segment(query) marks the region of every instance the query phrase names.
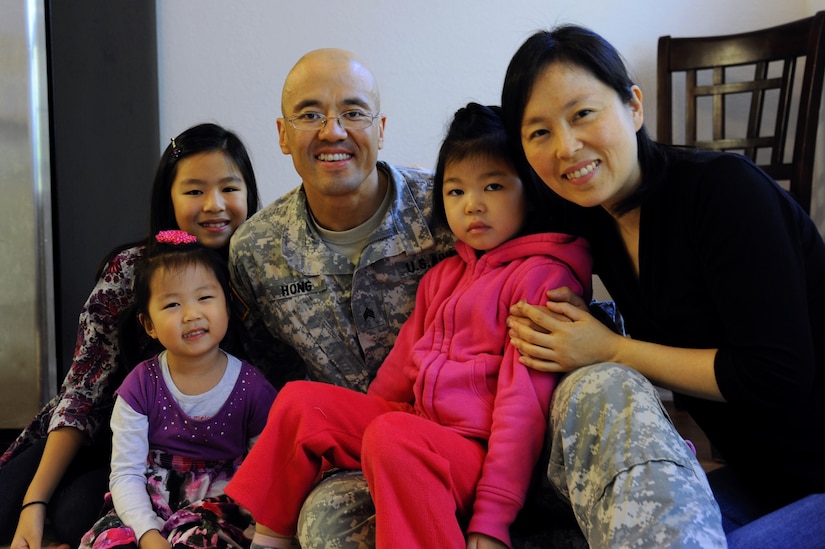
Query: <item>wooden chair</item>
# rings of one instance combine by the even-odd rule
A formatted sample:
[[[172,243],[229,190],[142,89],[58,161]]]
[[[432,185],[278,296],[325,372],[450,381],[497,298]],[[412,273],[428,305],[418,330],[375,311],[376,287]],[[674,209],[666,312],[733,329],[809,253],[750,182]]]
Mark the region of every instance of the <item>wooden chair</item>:
[[[658,42],[657,140],[664,143],[692,146],[696,148],[739,152],[749,157],[779,182],[788,182],[787,188],[806,211],[810,212],[816,139],[825,70],[825,10],[811,17],[766,29],[738,34],[707,37],[674,38],[662,35]],[[684,114],[674,111],[674,99],[685,104]],[[673,130],[683,127],[683,138],[676,138]],[[800,59],[804,66],[800,79],[797,68]],[[683,91],[673,84],[684,79]]]

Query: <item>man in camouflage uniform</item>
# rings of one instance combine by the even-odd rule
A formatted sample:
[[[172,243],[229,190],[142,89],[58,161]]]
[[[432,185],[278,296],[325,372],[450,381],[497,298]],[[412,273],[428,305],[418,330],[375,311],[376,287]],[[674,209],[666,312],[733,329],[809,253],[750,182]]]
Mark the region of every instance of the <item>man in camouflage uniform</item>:
[[[349,52],[327,49],[307,53],[286,77],[282,98],[282,118],[278,119],[279,141],[282,151],[290,155],[303,183],[245,222],[232,238],[230,257],[231,274],[248,337],[247,348],[251,360],[278,386],[291,379],[308,378],[365,391],[391,348],[402,325],[413,308],[418,281],[429,268],[454,251],[454,239],[448,228],[432,226],[432,174],[416,169],[393,167],[376,159],[382,146],[385,117],[381,112],[378,88],[370,71]],[[342,472],[322,481],[307,501],[298,528],[303,547],[366,547],[374,541],[374,511],[362,473]]]
[[[381,113],[378,89],[370,72],[348,52],[327,49],[312,51],[300,60],[286,78],[282,101],[283,118],[277,119],[281,151],[291,156],[303,183],[252,217],[232,239],[230,263],[233,284],[242,303],[241,312],[248,333],[250,358],[279,386],[288,380],[306,377],[365,392],[412,308],[418,283],[425,272],[445,256],[453,253],[454,239],[448,228],[432,228],[432,174],[418,169],[393,167],[376,159],[382,146],[385,115]]]

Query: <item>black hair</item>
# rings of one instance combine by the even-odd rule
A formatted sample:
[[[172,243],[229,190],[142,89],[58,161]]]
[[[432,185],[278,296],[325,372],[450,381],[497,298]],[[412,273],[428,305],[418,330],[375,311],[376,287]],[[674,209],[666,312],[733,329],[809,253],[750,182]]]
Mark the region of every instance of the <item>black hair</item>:
[[[549,189],[539,181],[526,162],[519,164],[514,161],[510,144],[504,128],[501,108],[497,106],[485,106],[471,101],[455,113],[440,148],[434,175],[433,206],[435,221],[443,226],[448,226],[443,196],[445,170],[448,162],[458,162],[468,158],[488,158],[501,160],[513,167],[522,182],[527,210],[525,214],[525,223],[519,234],[529,234],[551,230],[547,215],[538,215],[536,210],[540,209],[545,213],[545,207],[551,199]]]
[[[98,266],[95,276],[98,280],[107,266],[116,255],[129,248],[148,245],[157,233],[166,230],[179,230],[174,210],[171,194],[171,188],[177,174],[177,165],[180,160],[192,155],[222,150],[236,165],[246,185],[247,191],[247,219],[260,209],[260,199],[254,171],[246,149],[236,134],[214,123],[203,123],[189,128],[173,139],[164,151],[160,159],[153,182],[150,203],[150,236],[137,241],[121,244],[106,254]],[[225,259],[228,255],[228,248],[219,251]]]
[[[188,267],[201,266],[214,274],[223,291],[227,305],[229,307],[231,292],[227,264],[218,252],[197,242],[182,244],[175,244],[161,243],[155,241],[149,244],[145,255],[136,267],[133,285],[135,312],[139,314],[148,315],[148,309],[151,296],[151,279],[159,269],[176,270]]]
[[[246,148],[236,134],[216,124],[206,123],[191,127],[173,139],[162,154],[155,176],[152,188],[150,216],[150,234],[154,235],[164,230],[179,229],[176,219],[171,194],[171,188],[177,174],[177,166],[180,161],[192,155],[215,151],[223,151],[238,169],[246,185],[247,191],[247,218],[254,214],[260,207],[259,193],[255,176]]]
[[[563,25],[547,31],[539,31],[526,40],[513,56],[507,69],[502,92],[502,104],[505,129],[514,148],[514,155],[517,162],[526,162],[521,141],[521,124],[525,109],[536,80],[544,69],[553,63],[561,63],[585,69],[607,86],[613,89],[624,103],[629,103],[634,97],[632,89],[634,85],[620,54],[609,42],[591,30],[575,25]],[[648,183],[654,179],[650,175],[659,172],[652,167],[664,161],[661,146],[653,141],[643,125],[636,133],[639,160],[643,177],[639,188],[617,205],[615,213],[620,214],[628,212],[641,204]]]

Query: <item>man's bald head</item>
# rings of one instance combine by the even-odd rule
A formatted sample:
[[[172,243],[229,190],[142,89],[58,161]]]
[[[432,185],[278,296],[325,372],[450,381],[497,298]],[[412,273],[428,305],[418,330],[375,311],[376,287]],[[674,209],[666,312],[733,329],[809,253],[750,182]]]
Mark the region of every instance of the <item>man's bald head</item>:
[[[311,51],[300,58],[287,75],[283,88],[281,106],[283,116],[290,116],[295,106],[295,101],[308,79],[325,79],[330,80],[329,84],[335,86],[335,79],[348,78],[356,78],[362,82],[363,91],[368,94],[376,112],[380,111],[380,96],[376,80],[373,74],[355,54],[346,50],[335,48],[324,48]]]

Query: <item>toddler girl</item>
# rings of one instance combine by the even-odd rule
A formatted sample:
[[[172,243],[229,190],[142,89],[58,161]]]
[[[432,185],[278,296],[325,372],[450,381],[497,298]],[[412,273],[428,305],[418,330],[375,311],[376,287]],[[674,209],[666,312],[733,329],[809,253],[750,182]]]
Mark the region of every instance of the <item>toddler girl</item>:
[[[222,491],[264,425],[276,391],[255,368],[218,348],[229,326],[229,291],[227,267],[216,251],[198,244],[196,238],[182,231],[162,231],[137,269],[134,288],[138,319],[149,336],[160,341],[165,350],[153,358],[136,365],[119,387],[112,417],[113,447],[110,483],[112,510],[95,524],[80,543],[83,548],[138,547],[234,547],[250,544],[243,531],[251,524],[250,514],[224,495]]]

